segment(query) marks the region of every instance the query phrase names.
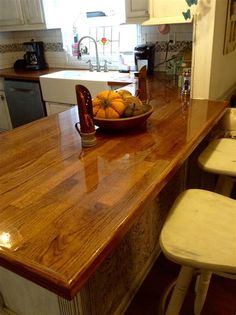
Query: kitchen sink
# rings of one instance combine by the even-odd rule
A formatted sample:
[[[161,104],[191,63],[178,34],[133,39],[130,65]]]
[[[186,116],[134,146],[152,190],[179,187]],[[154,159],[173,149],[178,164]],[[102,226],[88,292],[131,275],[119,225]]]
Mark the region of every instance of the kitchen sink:
[[[102,72],[92,72],[84,70],[64,70],[41,76],[40,77],[40,83],[43,97],[44,101],[51,102],[56,102],[68,104],[77,104],[75,89],[75,85],[80,84],[86,86],[90,92],[92,97],[93,97],[101,91],[103,90],[110,89],[108,82],[123,82],[128,84],[134,81],[133,77],[128,73],[119,73],[118,71]]]

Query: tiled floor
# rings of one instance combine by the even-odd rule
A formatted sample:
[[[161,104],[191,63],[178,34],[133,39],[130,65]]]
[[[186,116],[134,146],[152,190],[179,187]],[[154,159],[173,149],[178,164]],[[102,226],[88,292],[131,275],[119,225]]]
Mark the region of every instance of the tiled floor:
[[[162,295],[168,285],[178,274],[179,266],[173,263],[168,261],[161,255],[154,266],[136,295],[125,314],[126,315],[159,315],[159,306]],[[217,276],[213,276],[211,282],[206,301],[201,315],[236,315],[236,280],[225,279]],[[192,283],[181,312],[180,315],[193,315],[194,284]]]

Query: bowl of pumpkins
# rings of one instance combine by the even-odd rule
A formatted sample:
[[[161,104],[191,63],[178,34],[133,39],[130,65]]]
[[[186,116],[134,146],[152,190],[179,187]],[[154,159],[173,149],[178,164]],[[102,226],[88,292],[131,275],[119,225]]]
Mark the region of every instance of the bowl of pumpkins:
[[[113,130],[126,129],[142,126],[146,121],[148,117],[152,114],[153,110],[152,106],[144,103],[136,96],[134,96],[127,90],[121,89],[116,91],[108,90],[102,91],[92,100],[94,124],[99,127],[103,129]]]

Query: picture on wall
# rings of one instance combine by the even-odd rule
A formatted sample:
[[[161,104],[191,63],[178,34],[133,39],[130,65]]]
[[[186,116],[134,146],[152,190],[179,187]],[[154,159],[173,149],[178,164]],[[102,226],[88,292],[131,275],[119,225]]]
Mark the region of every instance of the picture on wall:
[[[236,49],[236,0],[228,0],[228,5],[226,21],[225,41],[224,46],[224,54],[227,54],[231,52]]]

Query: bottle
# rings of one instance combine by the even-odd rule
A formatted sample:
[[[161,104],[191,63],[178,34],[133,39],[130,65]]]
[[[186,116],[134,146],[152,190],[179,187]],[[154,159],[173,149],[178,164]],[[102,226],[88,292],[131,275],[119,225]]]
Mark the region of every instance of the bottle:
[[[77,57],[78,55],[78,37],[77,33],[74,37],[74,43],[72,45],[72,55]]]
[[[189,95],[190,93],[191,81],[190,74],[190,70],[184,70],[183,75],[182,88],[181,92],[183,93],[181,94],[185,94]]]

